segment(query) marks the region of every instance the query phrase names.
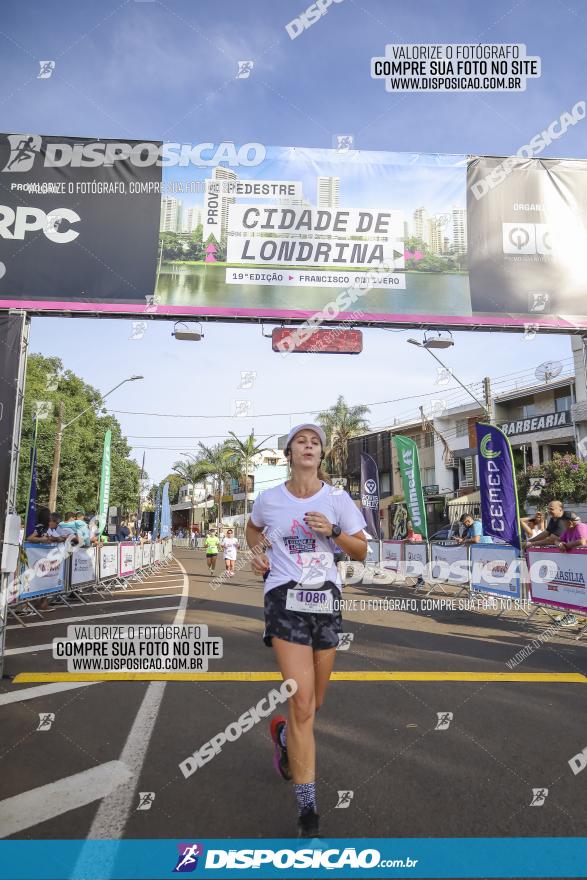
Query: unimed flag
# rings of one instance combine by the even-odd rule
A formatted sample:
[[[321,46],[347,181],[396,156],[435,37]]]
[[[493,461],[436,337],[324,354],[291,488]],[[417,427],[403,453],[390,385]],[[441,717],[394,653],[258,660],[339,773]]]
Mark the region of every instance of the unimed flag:
[[[101,534],[106,526],[109,502],[111,473],[111,429],[107,429],[104,438],[101,474],[98,514],[99,516],[99,534]]]
[[[398,457],[404,492],[405,502],[414,531],[422,536],[423,540],[428,540],[426,511],[420,476],[419,459],[417,445],[412,439],[401,435],[395,435],[393,439]]]
[[[514,465],[510,443],[506,435],[496,426],[478,423],[476,427],[478,450],[479,476],[482,520],[484,534],[498,538],[520,549],[520,539],[519,516]]]
[[[381,539],[379,508],[380,504],[379,479],[378,469],[376,463],[372,457],[365,453],[361,453],[361,507],[366,522],[368,534],[375,539]]]

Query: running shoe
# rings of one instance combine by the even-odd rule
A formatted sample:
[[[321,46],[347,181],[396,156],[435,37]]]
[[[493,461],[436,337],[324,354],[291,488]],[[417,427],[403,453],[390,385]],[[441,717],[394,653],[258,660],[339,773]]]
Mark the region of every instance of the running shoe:
[[[573,614],[568,613],[558,620],[559,625],[564,628],[569,628],[574,627],[578,625],[578,621],[577,617]]]
[[[320,837],[319,816],[315,811],[313,806],[310,805],[304,808],[298,819],[297,827],[298,829],[298,837],[303,838],[315,838]]]
[[[282,778],[289,781],[292,777],[288,759],[287,748],[282,746],[280,736],[281,732],[287,723],[285,718],[280,715],[273,718],[270,723],[270,731],[272,740],[274,743],[274,766],[276,770]]]

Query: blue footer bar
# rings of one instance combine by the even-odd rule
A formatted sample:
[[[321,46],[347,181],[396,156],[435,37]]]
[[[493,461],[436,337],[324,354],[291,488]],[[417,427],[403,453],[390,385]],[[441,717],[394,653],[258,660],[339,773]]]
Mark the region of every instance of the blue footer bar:
[[[0,880],[158,880],[186,875],[196,878],[319,878],[434,878],[587,878],[587,837],[536,838],[437,838],[433,839],[353,838],[309,840],[277,839],[213,839],[93,841],[61,840],[22,840],[0,841]]]

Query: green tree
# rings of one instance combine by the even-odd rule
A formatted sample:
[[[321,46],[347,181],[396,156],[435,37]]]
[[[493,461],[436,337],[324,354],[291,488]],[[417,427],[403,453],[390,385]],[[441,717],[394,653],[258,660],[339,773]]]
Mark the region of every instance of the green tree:
[[[226,484],[232,479],[238,480],[241,474],[241,467],[235,459],[234,453],[226,441],[209,447],[200,442],[198,446],[198,454],[191,463],[176,463],[173,470],[179,473],[176,465],[184,464],[183,472],[191,474],[193,484],[204,482],[211,477],[213,481],[217,507],[217,523],[219,528],[222,508],[222,498]]]
[[[567,504],[587,502],[587,462],[580,460],[577,456],[569,454],[562,455],[555,453],[552,461],[536,466],[528,466],[526,472],[517,475],[518,494],[520,506],[525,509],[526,501],[545,507],[551,500],[561,500]],[[538,496],[528,496],[528,492],[536,478],[545,481]]]
[[[328,470],[336,476],[345,476],[348,459],[348,440],[368,430],[368,423],[364,417],[371,411],[366,405],[347,406],[343,396],[339,395],[335,405],[329,409],[320,413],[317,418],[317,422],[325,431],[327,442],[327,454]]]
[[[160,481],[159,484],[153,484],[149,492],[148,500],[154,504],[157,487],[159,489],[160,497],[165,483],[169,481],[169,498],[170,504],[174,504],[178,502],[179,491],[181,487],[186,481],[177,473],[174,472],[169,474]]]
[[[33,354],[28,357],[20,452],[17,503],[19,513],[25,516],[30,482],[30,456],[35,414],[40,403],[47,416],[38,420],[37,457],[38,487],[38,505],[46,505],[48,501],[57,427],[58,406],[63,402],[65,423],[87,407],[93,407],[63,433],[57,500],[57,509],[62,513],[68,509],[79,507],[91,514],[97,509],[104,434],[109,427],[112,431],[110,504],[124,507],[125,512],[135,511],[138,504],[140,466],[130,458],[130,448],[115,417],[98,413],[101,403],[100,392],[69,370],[65,370],[59,358]]]
[[[250,434],[243,442],[234,432],[229,431],[230,438],[227,442],[228,448],[232,451],[235,462],[240,466],[240,478],[243,484],[245,496],[244,503],[244,513],[245,523],[248,512],[247,495],[248,489],[248,478],[250,465],[253,457],[269,448],[261,446],[267,440],[257,441],[252,430]]]

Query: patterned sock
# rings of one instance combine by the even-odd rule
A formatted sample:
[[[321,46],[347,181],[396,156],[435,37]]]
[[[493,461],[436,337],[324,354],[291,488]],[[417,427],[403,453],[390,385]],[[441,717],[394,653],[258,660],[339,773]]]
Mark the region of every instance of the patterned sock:
[[[307,806],[311,806],[316,811],[315,781],[310,783],[294,784],[295,793],[299,815]]]
[[[287,721],[281,728],[279,734],[279,739],[280,743],[283,748],[286,748],[286,737]]]

